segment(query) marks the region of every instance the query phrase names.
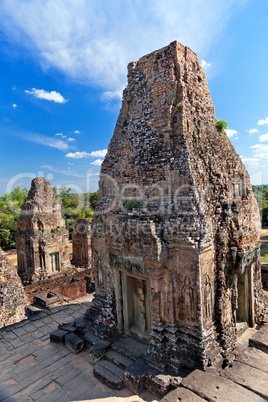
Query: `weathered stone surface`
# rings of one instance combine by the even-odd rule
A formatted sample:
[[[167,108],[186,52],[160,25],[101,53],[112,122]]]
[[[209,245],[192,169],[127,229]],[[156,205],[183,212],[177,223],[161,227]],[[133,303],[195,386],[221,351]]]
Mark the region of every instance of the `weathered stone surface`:
[[[65,335],[65,343],[66,347],[72,351],[72,352],[77,354],[78,353],[82,351],[84,347],[84,341],[78,336],[72,332]]]
[[[221,372],[222,375],[250,390],[253,391],[268,401],[268,374],[246,364],[241,363],[235,361],[232,366],[227,368]]]
[[[60,329],[58,329],[54,331],[50,334],[50,341],[56,343],[64,344],[65,342],[65,336],[69,333],[66,331],[64,331]]]
[[[57,303],[60,299],[60,295],[57,294],[51,291],[48,292],[34,296],[33,301],[34,304],[41,307],[42,308],[46,308],[52,305]]]
[[[264,352],[268,353],[268,343],[267,330],[264,325],[263,327],[254,334],[249,340],[249,345],[253,347],[257,348],[264,351]]]
[[[35,294],[39,294],[45,292],[49,289],[71,299],[75,299],[84,296],[88,293],[88,280],[86,279],[91,273],[91,269],[84,269],[72,267],[56,274],[52,275],[52,277],[35,282],[31,284],[25,285],[25,290],[31,303],[33,302],[33,298]]]
[[[61,207],[57,200],[49,182],[42,177],[38,177],[32,180],[31,188],[25,201],[21,208],[21,213],[18,225],[18,230],[16,236],[16,241],[18,260],[18,273],[22,279],[23,283],[27,284],[39,279],[43,279],[70,268],[69,251],[68,236],[68,232],[65,227],[65,222],[61,215]]]
[[[198,396],[198,395],[191,391],[187,389],[182,387],[178,387],[178,388],[174,390],[169,393],[162,399],[161,398],[161,402],[179,402],[177,401],[186,402],[199,402],[204,401],[204,399]]]
[[[120,353],[115,350],[111,349],[109,349],[105,354],[106,359],[109,360],[122,368],[126,368],[130,365],[134,363],[133,359],[130,358]]]
[[[93,371],[95,376],[102,382],[115,389],[120,389],[124,387],[124,370],[120,369],[120,368],[109,361],[107,360],[101,360],[94,366],[94,370]]]
[[[241,400],[245,401],[256,402],[264,401],[264,399],[258,395],[254,393],[224,377],[221,377],[213,373],[203,372],[199,370],[195,370],[189,375],[184,379],[182,380],[181,385],[197,394],[202,398],[208,401],[213,402],[217,400],[221,402],[236,402]]]
[[[7,260],[0,247],[0,328],[20,321],[26,318],[25,313],[25,307],[30,303],[26,295],[20,279],[17,273],[16,267],[11,263]]]
[[[84,336],[83,334],[83,339],[85,342],[85,344],[86,348],[90,349],[93,345],[94,344],[99,341],[102,340],[101,338],[95,335],[93,331],[87,331],[87,332]]]
[[[91,224],[92,220],[88,218],[81,218],[74,222],[73,227],[72,237],[73,253],[72,264],[79,266],[87,267],[87,268],[91,266]]]
[[[70,324],[61,324],[63,325],[59,325],[59,329],[69,332],[74,332],[76,331],[76,327],[74,325]]]
[[[140,358],[136,361],[126,369],[125,374],[125,383],[126,387],[130,389],[133,393],[139,394],[145,386],[145,378],[148,366],[146,363],[144,358]]]
[[[101,312],[96,322],[103,323],[119,332],[150,340],[147,360],[159,368],[174,367],[181,363],[195,368],[226,363],[233,358],[232,350],[235,346],[237,337],[236,321],[246,321],[250,327],[254,324],[254,320],[264,309],[261,279],[259,246],[260,222],[258,206],[251,187],[248,172],[226,134],[217,127],[213,104],[207,86],[205,75],[194,52],[176,41],[168,46],[147,55],[128,65],[128,85],[123,94],[123,102],[114,133],[101,169],[100,182],[100,194],[93,221],[92,249],[96,286],[95,305]]]
[[[140,342],[131,338],[123,336],[120,336],[119,340],[113,342],[112,347],[115,350],[131,359],[137,359],[143,355],[145,355],[147,351],[148,347],[148,345]]]
[[[268,373],[268,354],[260,350],[253,347],[249,347],[251,348],[247,348],[241,353],[237,355],[236,361],[246,364],[260,370],[264,371]]]
[[[105,351],[111,344],[109,341],[103,340],[102,339],[93,344],[95,345],[93,345],[90,349],[90,355],[92,356],[93,360],[97,359],[97,360],[103,355]]]

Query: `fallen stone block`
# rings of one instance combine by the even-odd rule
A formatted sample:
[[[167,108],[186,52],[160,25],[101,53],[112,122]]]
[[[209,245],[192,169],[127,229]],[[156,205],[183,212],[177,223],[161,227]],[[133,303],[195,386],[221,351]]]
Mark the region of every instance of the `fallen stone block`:
[[[64,344],[65,342],[65,337],[68,333],[69,332],[59,329],[58,329],[54,331],[50,334],[50,341],[56,343],[60,344]]]
[[[84,347],[84,342],[80,337],[73,333],[70,333],[65,336],[65,343],[66,347],[76,354],[82,351]]]

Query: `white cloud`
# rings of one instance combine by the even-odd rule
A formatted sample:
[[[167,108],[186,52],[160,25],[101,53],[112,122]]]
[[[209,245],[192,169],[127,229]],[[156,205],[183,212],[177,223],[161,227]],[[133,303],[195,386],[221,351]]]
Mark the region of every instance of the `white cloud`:
[[[17,104],[14,103],[12,104],[13,108],[17,108]]]
[[[205,69],[211,66],[211,64],[206,62],[206,61],[202,59],[200,65],[201,63],[201,67]]]
[[[71,137],[67,138],[68,143],[69,142],[73,142],[77,140],[76,139]]]
[[[228,137],[231,138],[236,134],[239,133],[235,130],[230,129],[226,129],[224,130]]]
[[[78,130],[75,130],[74,133],[75,134],[79,134],[82,133]]]
[[[79,152],[71,153],[66,154],[65,156],[69,158],[79,159],[84,158],[90,156],[90,154],[84,151],[83,152]]]
[[[71,165],[75,165],[73,163],[69,162],[66,164]]]
[[[38,134],[30,134],[32,135],[28,135],[22,136],[26,139],[32,142],[36,143],[40,145],[43,145],[58,149],[58,150],[65,151],[69,148],[68,143],[67,145],[64,141],[53,138]]]
[[[40,64],[45,71],[49,69],[57,69],[75,81],[95,85],[105,89],[106,97],[123,86],[126,80],[126,67],[128,63],[154,50],[165,46],[175,39],[190,47],[197,53],[204,55],[214,46],[222,32],[226,27],[228,19],[244,4],[246,0],[208,0],[204,1],[196,0],[189,0],[178,4],[178,0],[150,0],[143,2],[138,0],[130,2],[112,2],[80,0],[29,0],[25,1],[17,0],[1,0],[0,5],[1,18],[0,23],[2,30],[11,42],[27,48]]]
[[[259,141],[261,142],[268,141],[268,132],[267,134],[263,134],[259,136]]]
[[[250,129],[247,131],[251,134],[257,133],[259,131],[256,129]]]
[[[258,158],[253,158],[241,157],[242,160],[245,165],[252,166],[258,166],[259,164],[260,159]]]
[[[98,159],[90,163],[92,165],[101,166],[101,165],[103,161],[104,160]]]
[[[258,121],[257,124],[259,125],[263,125],[268,124],[268,117],[265,117],[267,118]]]
[[[67,138],[65,137],[67,136],[63,135],[63,133],[56,133],[55,136],[59,136],[63,139]]]
[[[104,102],[108,101],[108,102],[114,99],[122,100],[123,91],[123,87],[122,90],[111,91],[107,91],[103,93],[102,97],[101,97]]]
[[[90,153],[84,152],[86,151],[81,152],[69,153],[66,155],[64,156],[71,158],[79,159],[89,157],[105,157],[107,151],[105,148],[104,150],[100,150],[94,151]]]
[[[89,156],[94,157],[105,157],[106,153],[107,153],[107,149],[103,149],[105,150],[100,150],[94,151],[89,154]]]
[[[57,103],[65,103],[68,101],[58,92],[54,91],[48,92],[42,89],[38,89],[32,88],[32,90],[25,90],[25,93],[33,95],[37,98],[40,99],[44,99],[49,101],[53,101]]]
[[[257,157],[261,159],[268,159],[268,145],[262,144],[257,144],[250,147],[251,148],[252,148],[255,155],[255,157]]]

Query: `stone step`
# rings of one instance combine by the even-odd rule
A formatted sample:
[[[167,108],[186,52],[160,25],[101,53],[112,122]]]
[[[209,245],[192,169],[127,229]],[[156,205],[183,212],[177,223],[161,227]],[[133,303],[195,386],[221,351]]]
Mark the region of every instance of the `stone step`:
[[[95,377],[105,384],[114,389],[122,389],[124,386],[124,370],[119,367],[113,363],[105,359],[102,359],[95,364],[93,371]]]
[[[106,359],[110,361],[115,364],[124,369],[128,367],[130,365],[134,363],[134,360],[120,353],[115,350],[111,349],[109,349],[106,353],[105,355]]]
[[[112,349],[113,349],[131,359],[135,360],[137,359],[147,352],[148,346],[147,344],[126,336],[120,336],[112,345]]]
[[[263,324],[262,328],[255,333],[249,340],[249,346],[254,347],[261,350],[266,353],[268,353],[268,343],[267,328],[267,324]]]

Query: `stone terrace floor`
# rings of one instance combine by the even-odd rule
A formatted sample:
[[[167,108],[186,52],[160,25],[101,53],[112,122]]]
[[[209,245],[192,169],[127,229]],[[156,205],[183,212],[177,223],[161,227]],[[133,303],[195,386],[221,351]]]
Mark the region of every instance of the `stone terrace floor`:
[[[144,390],[138,397],[126,388],[118,391],[109,388],[97,380],[93,374],[93,366],[89,361],[89,355],[86,350],[76,355],[64,346],[52,343],[49,339],[50,333],[56,329],[59,324],[81,317],[90,305],[93,296],[89,295],[54,308],[46,313],[40,313],[28,320],[0,329],[0,401],[36,401],[40,402],[87,401],[109,402],[136,401],[157,401],[161,399]],[[241,400],[248,402],[268,400],[268,320],[267,315],[260,330],[252,329],[247,330],[239,339],[236,355],[236,359],[232,367],[224,370],[214,370],[210,368],[203,372],[197,369],[182,380],[181,386],[164,397],[163,402],[192,401],[211,401],[228,402]]]
[[[131,391],[126,388],[118,391],[109,388],[97,380],[93,374],[93,365],[89,363],[88,352],[84,351],[76,355],[64,346],[52,343],[49,339],[51,332],[57,329],[58,325],[64,322],[69,322],[83,315],[89,306],[93,296],[89,295],[54,308],[47,313],[41,313],[37,319],[24,321],[0,329],[0,401],[20,401],[57,402],[70,401],[103,400],[107,402],[114,401],[158,401],[156,397],[147,391],[143,391],[139,396],[134,395]]]

